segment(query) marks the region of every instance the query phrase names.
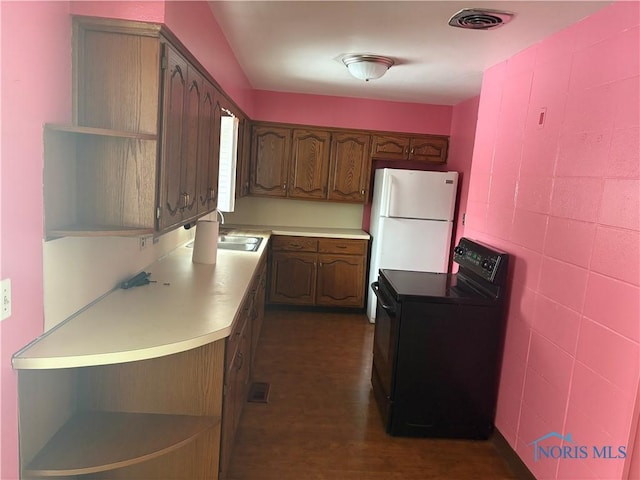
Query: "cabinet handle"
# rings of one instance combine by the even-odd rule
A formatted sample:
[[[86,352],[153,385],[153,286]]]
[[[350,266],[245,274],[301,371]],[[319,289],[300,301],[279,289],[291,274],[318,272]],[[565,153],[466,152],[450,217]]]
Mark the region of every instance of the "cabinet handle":
[[[405,153],[409,153],[409,147],[405,147],[404,151]]]
[[[364,196],[365,195],[365,191],[363,188],[361,191],[361,196]]]
[[[410,153],[413,155],[415,152],[415,148],[411,148]]]
[[[281,189],[286,191],[287,187],[286,183],[284,183],[282,187],[283,188]]]
[[[348,247],[345,245],[337,245],[334,247],[342,249],[346,249]]]
[[[213,187],[209,187],[208,191],[208,195],[207,200],[209,201],[213,201],[215,198],[215,190]]]
[[[292,248],[296,248],[298,249],[303,247],[299,244],[289,244],[289,247]]]
[[[238,358],[239,364],[237,367],[238,372],[242,368],[244,361],[244,357],[243,353],[238,353]]]
[[[182,193],[183,203],[182,207],[183,209],[189,206],[190,202],[190,197],[189,193],[185,192]]]

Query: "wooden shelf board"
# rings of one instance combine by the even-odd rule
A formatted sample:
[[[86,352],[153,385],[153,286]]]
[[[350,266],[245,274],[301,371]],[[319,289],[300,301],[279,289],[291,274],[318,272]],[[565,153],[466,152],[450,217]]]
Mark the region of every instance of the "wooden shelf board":
[[[151,235],[155,233],[154,228],[130,227],[118,225],[67,225],[56,228],[47,230],[46,234],[48,239],[53,238],[76,236],[90,237],[103,236],[134,236]]]
[[[216,417],[202,416],[109,412],[81,412],[72,417],[53,437],[25,468],[24,476],[54,477],[87,474],[108,471],[140,463],[163,455],[185,445],[210,428],[220,423],[220,419]]]
[[[157,135],[155,134],[133,132],[107,129],[101,128],[69,125],[47,124],[46,127],[50,130],[71,133],[104,136],[126,138],[145,140],[157,140]]]

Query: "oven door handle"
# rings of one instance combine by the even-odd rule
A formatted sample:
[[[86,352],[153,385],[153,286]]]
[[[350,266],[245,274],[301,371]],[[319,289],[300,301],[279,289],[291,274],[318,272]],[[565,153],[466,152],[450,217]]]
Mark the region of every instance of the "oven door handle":
[[[391,303],[387,303],[387,301],[384,297],[383,293],[379,290],[379,282],[377,281],[371,284],[372,289],[379,301],[380,306],[386,311],[391,314],[395,314],[396,310],[394,305]]]

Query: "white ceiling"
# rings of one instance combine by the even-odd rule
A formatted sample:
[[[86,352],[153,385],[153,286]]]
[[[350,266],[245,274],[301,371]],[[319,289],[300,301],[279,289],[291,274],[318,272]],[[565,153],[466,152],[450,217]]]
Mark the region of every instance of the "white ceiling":
[[[448,105],[453,105],[479,94],[483,71],[548,36],[608,5],[610,1],[364,1],[236,1],[209,1],[210,6],[234,53],[254,89],[378,99]],[[448,19],[462,8],[481,8],[510,11],[516,14],[511,22],[496,29],[481,31],[467,30],[448,26]],[[365,82],[352,78],[339,58],[346,53],[369,53],[391,57],[397,62],[381,79]]]

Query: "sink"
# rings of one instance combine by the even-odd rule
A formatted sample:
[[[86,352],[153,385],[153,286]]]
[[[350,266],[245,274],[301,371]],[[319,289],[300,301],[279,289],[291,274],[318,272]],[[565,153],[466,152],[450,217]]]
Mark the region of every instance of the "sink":
[[[257,244],[259,245],[262,239],[259,237],[252,237],[233,235],[219,235],[218,240],[218,244],[224,243],[241,244],[246,244],[250,245]]]
[[[221,249],[254,252],[259,248],[262,238],[260,237],[246,237],[240,236],[220,235],[218,242],[218,248]]]
[[[225,243],[219,243],[218,246],[219,249],[254,252],[258,249],[259,243],[248,244],[246,243],[232,243],[229,242]]]
[[[218,249],[241,251],[253,252],[257,251],[262,241],[262,237],[258,237],[234,235],[228,235],[224,234],[218,237]],[[190,242],[184,246],[188,248],[193,248],[193,242]]]
[[[220,235],[218,238],[218,248],[221,249],[254,252],[258,249],[262,241],[262,237],[241,236],[235,235]]]

